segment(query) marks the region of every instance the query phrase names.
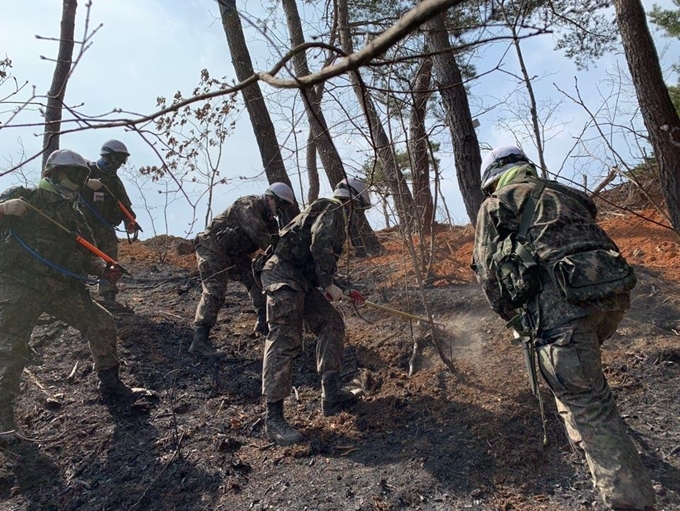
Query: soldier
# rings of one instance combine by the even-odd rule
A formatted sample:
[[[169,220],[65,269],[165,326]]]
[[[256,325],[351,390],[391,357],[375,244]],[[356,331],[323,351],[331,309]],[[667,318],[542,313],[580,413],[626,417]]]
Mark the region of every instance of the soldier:
[[[303,436],[286,421],[283,414],[283,402],[292,389],[292,360],[302,341],[303,320],[317,337],[317,370],[322,378],[322,413],[327,416],[335,414],[357,401],[356,396],[340,389],[339,373],[344,349],[345,327],[342,316],[328,301],[338,302],[343,296],[343,291],[333,283],[337,262],[345,243],[349,222],[353,209],[366,209],[371,206],[366,184],[358,179],[349,178],[342,181],[335,188],[333,198],[321,198],[312,203],[284,229],[271,257],[265,262],[261,277],[262,286],[266,295],[269,332],[266,340],[263,367],[263,392],[266,402],[266,434],[273,441],[282,446],[302,442]],[[355,303],[363,303],[364,299],[358,291],[350,290],[348,294]],[[324,288],[326,296],[316,288]]]
[[[88,273],[114,283],[120,278],[121,269],[108,265],[76,242],[76,234],[91,240],[92,235],[83,215],[76,206],[79,187],[85,184],[90,172],[86,160],[74,151],[63,149],[53,152],[48,158],[37,188],[14,187],[4,192],[0,197],[0,427],[0,442],[13,443],[20,432],[15,423],[12,400],[19,394],[21,373],[29,357],[29,343],[31,332],[41,313],[45,312],[79,330],[88,341],[100,383],[100,390],[104,397],[129,403],[134,392],[120,381],[116,341],[116,325],[110,313],[92,300],[86,285]],[[75,234],[70,236],[42,215],[47,216]]]
[[[496,148],[486,156],[482,164],[482,189],[487,197],[478,212],[473,266],[491,307],[521,334],[529,336],[534,344],[541,373],[554,395],[571,444],[585,454],[594,484],[606,504],[615,509],[643,509],[654,504],[655,494],[635,446],[630,439],[602,370],[600,347],[616,330],[630,304],[630,290],[635,284],[635,274],[619,253],[616,245],[596,223],[596,206],[587,194],[552,181],[538,179],[535,167],[520,149],[510,146]]]
[[[261,196],[253,195],[240,198],[211,222],[207,229],[198,235],[195,241],[198,266],[202,281],[202,295],[196,311],[194,323],[194,339],[188,351],[208,358],[225,359],[225,354],[217,351],[209,341],[209,333],[216,323],[218,312],[224,304],[227,285],[229,277],[245,285],[249,293],[257,313],[257,321],[254,332],[266,335],[267,329],[265,302],[260,285],[253,277],[251,255],[259,249],[265,250],[277,236],[279,224],[284,225],[298,210],[293,192],[289,186],[283,183],[273,183]]]
[[[127,161],[129,153],[125,145],[117,140],[109,140],[102,145],[100,152],[101,158],[96,162],[89,162],[90,178],[84,188],[80,191],[81,207],[92,230],[97,247],[116,260],[118,256],[118,239],[115,228],[124,220],[127,233],[135,234],[139,228],[138,224],[130,220],[121,208],[121,204],[129,212],[132,217],[136,217],[124,185],[117,174],[117,170]],[[120,306],[115,299],[119,291],[116,285],[109,282],[101,282],[98,287],[98,294],[103,300],[104,305],[111,310],[118,310]]]

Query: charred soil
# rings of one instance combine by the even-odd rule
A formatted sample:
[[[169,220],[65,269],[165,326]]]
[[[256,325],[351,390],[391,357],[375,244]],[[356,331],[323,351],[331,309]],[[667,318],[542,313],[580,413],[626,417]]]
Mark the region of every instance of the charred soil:
[[[119,299],[133,310],[116,314],[123,380],[155,391],[157,399],[141,401],[130,409],[107,406],[99,397],[88,348],[77,332],[44,315],[32,336],[33,359],[23,376],[23,393],[14,404],[19,424],[34,441],[0,450],[0,509],[7,510],[399,510],[603,510],[592,486],[584,458],[569,448],[548,389],[541,384],[548,417],[548,445],[544,448],[538,406],[530,391],[520,347],[513,345],[502,321],[491,312],[469,268],[474,233],[470,227],[439,227],[433,249],[436,258],[424,293],[437,322],[443,324],[441,346],[456,366],[452,374],[441,361],[433,342],[418,326],[370,308],[341,305],[348,327],[343,382],[364,394],[355,409],[329,418],[320,415],[320,382],[315,370],[315,343],[308,334],[294,364],[294,393],[286,402],[287,417],[305,434],[306,443],[286,448],[271,446],[264,435],[260,383],[264,339],[250,334],[256,319],[244,288],[233,282],[211,339],[230,359],[218,366],[188,354],[193,316],[201,289],[193,255],[178,255],[182,240],[164,237],[122,246],[121,260],[135,276],[123,278]],[[604,368],[622,413],[656,486],[659,510],[680,510],[680,343],[680,275],[676,264],[680,239],[670,231],[630,215],[610,215],[603,223],[639,273],[632,306],[616,335],[603,346]],[[412,270],[396,233],[382,232],[386,255],[350,260],[348,277],[371,301],[420,315],[425,313]],[[421,341],[417,372],[409,377],[409,362],[415,338]]]

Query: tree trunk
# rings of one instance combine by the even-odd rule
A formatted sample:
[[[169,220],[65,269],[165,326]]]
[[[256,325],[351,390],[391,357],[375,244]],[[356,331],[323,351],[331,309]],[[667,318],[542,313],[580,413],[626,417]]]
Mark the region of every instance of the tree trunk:
[[[359,78],[358,70],[348,73],[352,87],[364,112],[376,150],[386,177],[387,183],[393,196],[398,217],[403,227],[407,232],[411,232],[411,219],[414,215],[414,203],[411,193],[406,184],[405,179],[398,165],[394,149],[383,127],[382,122],[369,92],[362,85]],[[347,54],[353,53],[353,46],[350,29],[347,0],[337,0],[338,25],[342,50]]]
[[[300,89],[309,124],[316,146],[320,158],[330,182],[333,187],[346,176],[342,161],[330,135],[325,118],[320,107],[320,98],[313,86]],[[282,0],[283,9],[286,16],[291,45],[291,49],[305,43],[300,17],[295,0]],[[310,74],[305,52],[299,52],[292,58],[296,75],[303,76]]]
[[[436,83],[445,108],[447,123],[451,132],[458,183],[471,224],[475,225],[477,213],[484,198],[481,188],[481,178],[480,174],[481,160],[479,145],[473,124],[466,92],[462,79],[461,73],[456,61],[445,26],[445,12],[428,21],[425,26],[430,32],[429,36],[432,51],[437,54],[433,57]]]
[[[680,233],[680,120],[672,102],[664,80],[653,40],[648,28],[644,8],[639,0],[614,0],[616,16],[628,65],[635,88],[642,116],[658,163],[659,177],[669,214],[672,226],[676,232]]]
[[[245,105],[249,114],[261,155],[263,166],[269,182],[283,182],[291,187],[291,182],[285,168],[276,135],[275,129],[269,114],[258,83],[254,83],[242,90]],[[222,22],[236,74],[238,80],[243,81],[252,76],[254,72],[252,63],[235,2],[235,0],[216,0],[219,6]]]
[[[311,133],[313,137],[315,146],[332,187],[347,176],[339,154],[330,134],[325,118],[321,109],[321,94],[313,87],[308,87],[300,90],[303,99]],[[365,217],[364,213],[358,211],[354,216],[357,227],[351,231],[355,234],[351,241],[361,256],[365,252],[378,255],[381,249],[379,241],[373,232]],[[296,0],[281,0],[286,17],[292,48],[299,46],[305,42],[304,35],[298,10]],[[295,73],[299,76],[310,75],[306,54],[299,51],[293,58]]]
[[[433,64],[432,59],[428,57],[424,59],[416,77],[412,93],[413,105],[410,115],[410,135],[409,140],[413,181],[413,190],[418,223],[424,234],[431,234],[434,217],[433,200],[430,188],[430,169],[429,146],[425,123],[428,101],[431,95],[430,86]]]
[[[307,142],[306,153],[306,162],[309,185],[307,200],[310,204],[319,198],[320,184],[317,163],[317,155],[316,146],[313,134],[310,129]]]
[[[45,113],[45,128],[43,142],[43,169],[49,155],[59,148],[59,134],[61,126],[63,102],[71,68],[74,45],[75,20],[77,5],[77,0],[63,0],[58,56],[48,97]]]

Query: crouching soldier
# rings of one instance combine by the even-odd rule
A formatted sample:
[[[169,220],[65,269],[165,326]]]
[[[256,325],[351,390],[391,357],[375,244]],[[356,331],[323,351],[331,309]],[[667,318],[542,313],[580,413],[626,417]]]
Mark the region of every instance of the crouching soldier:
[[[216,323],[218,313],[225,302],[225,295],[229,277],[245,285],[257,314],[257,321],[254,331],[266,335],[267,330],[265,302],[260,285],[253,277],[251,256],[259,249],[265,250],[277,236],[279,225],[283,225],[299,211],[293,192],[289,186],[283,183],[273,183],[261,196],[253,195],[240,198],[211,222],[207,229],[198,235],[195,242],[198,267],[202,282],[202,295],[195,314],[194,327],[194,339],[188,351],[208,358],[223,359],[225,354],[216,350],[209,341],[209,333]]]
[[[265,426],[267,436],[279,445],[288,445],[302,441],[304,437],[285,420],[283,412],[284,399],[290,394],[292,387],[292,361],[302,342],[303,321],[317,337],[317,371],[321,375],[322,391],[322,411],[324,415],[332,415],[355,403],[358,399],[352,393],[341,390],[339,374],[344,350],[345,328],[343,317],[328,301],[340,301],[345,293],[334,284],[337,263],[346,241],[349,222],[353,209],[366,209],[371,206],[367,185],[358,179],[349,178],[340,182],[336,187],[332,198],[321,198],[312,203],[281,232],[272,256],[265,262],[261,275],[262,286],[266,296],[269,333],[266,340],[263,365],[263,392],[267,407]],[[347,292],[355,303],[363,303],[364,299],[358,292],[352,290]],[[325,294],[316,288],[324,288]]]
[[[636,283],[635,275],[612,241],[596,222],[596,206],[587,194],[552,181],[538,179],[535,167],[520,149],[510,146],[496,148],[486,156],[482,164],[482,190],[487,197],[480,208],[477,218],[473,266],[491,307],[534,346],[541,374],[554,394],[570,443],[585,454],[594,484],[608,506],[617,509],[643,509],[654,504],[654,490],[636,449],[628,434],[602,370],[600,345],[614,333],[630,304],[630,291]]]
[[[20,377],[29,357],[29,341],[32,330],[40,315],[45,312],[75,328],[88,340],[103,396],[116,401],[131,402],[134,397],[133,391],[120,380],[116,341],[117,332],[114,320],[108,311],[93,301],[85,284],[88,275],[93,275],[115,283],[122,276],[119,268],[109,266],[76,241],[76,235],[92,241],[92,235],[83,215],[76,206],[78,190],[88,180],[89,170],[86,160],[74,151],[64,149],[53,152],[48,158],[37,188],[15,187],[0,195],[0,427],[0,441],[7,443],[15,441],[18,432],[13,411],[13,400],[20,392]],[[56,223],[74,234],[65,233]]]

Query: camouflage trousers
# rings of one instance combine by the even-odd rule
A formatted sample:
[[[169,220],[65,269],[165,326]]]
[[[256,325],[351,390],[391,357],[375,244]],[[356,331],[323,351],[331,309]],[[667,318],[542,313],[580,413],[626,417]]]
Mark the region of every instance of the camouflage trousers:
[[[267,311],[267,319],[269,331],[265,344],[263,367],[262,392],[268,402],[276,402],[288,396],[292,389],[292,362],[302,343],[303,321],[317,337],[316,350],[317,372],[321,375],[328,371],[341,371],[345,332],[344,320],[341,315],[317,289],[313,288],[307,293],[284,284],[276,290],[266,291]],[[266,272],[262,274],[263,286],[267,289]]]
[[[602,370],[600,344],[613,334],[623,317],[622,311],[596,313],[572,321],[542,333],[539,343],[548,343],[538,348],[539,368],[555,396],[558,410],[564,421],[567,435],[572,446],[584,452],[595,487],[599,490],[605,503],[611,507],[641,509],[653,505],[655,498],[654,490],[635,446],[626,431],[626,427],[619,413],[613,396]]]
[[[116,231],[109,226],[104,224],[98,220],[94,220],[91,225],[96,246],[107,255],[116,260],[118,259],[119,242]],[[103,280],[98,285],[98,295],[102,296],[107,293],[117,294],[119,290],[116,284],[112,284],[107,281]]]
[[[196,246],[196,253],[199,272],[202,280],[202,294],[195,314],[194,325],[212,328],[216,323],[218,314],[225,302],[225,296],[228,282],[230,278],[241,283],[246,287],[256,310],[265,309],[265,299],[260,286],[254,279],[251,266],[253,260],[248,256],[243,256],[232,258],[214,252],[200,245]]]
[[[119,365],[116,343],[117,330],[114,319],[108,311],[93,301],[84,285],[60,286],[56,289],[45,289],[37,291],[7,279],[0,279],[0,395],[13,400],[19,393],[21,373],[29,359],[29,342],[32,330],[41,314],[45,312],[80,331],[83,337],[88,340],[96,371],[110,369]]]

